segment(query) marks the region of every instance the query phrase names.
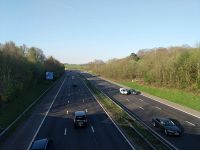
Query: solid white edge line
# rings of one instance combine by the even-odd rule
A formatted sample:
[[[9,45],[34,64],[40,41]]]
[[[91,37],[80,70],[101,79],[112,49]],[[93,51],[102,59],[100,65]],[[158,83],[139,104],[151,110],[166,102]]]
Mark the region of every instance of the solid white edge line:
[[[6,131],[7,131],[21,118],[34,104],[39,100],[40,100],[41,97],[51,88],[57,83],[58,83],[58,81],[56,82],[47,89],[34,101],[18,116],[9,126],[0,133],[0,137],[4,135]]]
[[[91,126],[91,129],[93,133],[95,132],[93,126]]]
[[[107,115],[114,125],[124,138],[133,150],[136,150],[134,147],[127,138],[121,130],[114,121],[111,117],[103,107],[97,99],[96,97],[86,84],[82,79],[81,80],[92,95],[97,102],[101,107]]]
[[[196,125],[188,121],[184,121],[187,123],[193,126],[197,126]]]
[[[69,113],[67,109],[67,115]]]
[[[57,96],[59,93],[66,79],[67,78],[65,78],[60,87],[53,100],[50,106],[45,114],[45,115],[39,126],[34,135],[30,143],[29,144],[28,148],[26,149],[29,150],[31,146],[39,131],[42,125],[45,120],[45,119],[49,112],[54,102],[57,97]]]

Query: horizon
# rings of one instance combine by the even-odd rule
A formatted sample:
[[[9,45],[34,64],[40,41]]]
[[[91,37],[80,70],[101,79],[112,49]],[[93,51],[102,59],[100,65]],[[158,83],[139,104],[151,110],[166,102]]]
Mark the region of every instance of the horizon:
[[[146,0],[138,1],[134,1],[128,0],[124,1],[120,0],[116,1],[95,1],[89,0],[83,2],[79,0],[75,1],[67,1],[61,0],[57,1],[51,0],[45,0],[41,1],[37,0],[31,1],[20,0],[15,2],[11,1],[1,1],[0,4],[2,8],[0,11],[0,16],[4,22],[0,26],[0,43],[4,43],[7,41],[12,41],[18,45],[26,44],[29,47],[37,47],[43,50],[44,54],[47,56],[53,56],[61,62],[71,64],[84,64],[92,61],[96,59],[99,60],[107,61],[114,58],[120,59],[125,57],[132,53],[136,53],[142,49],[150,49],[160,47],[167,47],[187,45],[194,47],[198,45],[200,40],[200,29],[199,31],[200,21],[198,18],[200,14],[200,1],[196,0],[187,0],[163,1],[155,0],[150,2]]]

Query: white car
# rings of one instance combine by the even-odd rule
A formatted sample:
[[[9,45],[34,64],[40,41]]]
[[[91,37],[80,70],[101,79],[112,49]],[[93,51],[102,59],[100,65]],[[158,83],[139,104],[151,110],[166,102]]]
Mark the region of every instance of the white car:
[[[121,94],[127,95],[131,93],[130,92],[129,90],[124,88],[120,88],[119,90]]]

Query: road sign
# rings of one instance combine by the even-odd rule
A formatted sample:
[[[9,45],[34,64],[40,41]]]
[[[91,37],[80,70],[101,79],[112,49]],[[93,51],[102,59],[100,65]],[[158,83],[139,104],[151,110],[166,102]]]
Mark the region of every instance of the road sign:
[[[46,72],[46,79],[49,80],[53,80],[53,72]]]

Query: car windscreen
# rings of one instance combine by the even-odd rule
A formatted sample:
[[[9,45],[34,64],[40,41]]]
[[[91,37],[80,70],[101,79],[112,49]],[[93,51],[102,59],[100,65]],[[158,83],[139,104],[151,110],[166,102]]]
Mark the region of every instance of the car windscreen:
[[[171,121],[165,121],[164,124],[166,126],[174,126],[175,124]]]

